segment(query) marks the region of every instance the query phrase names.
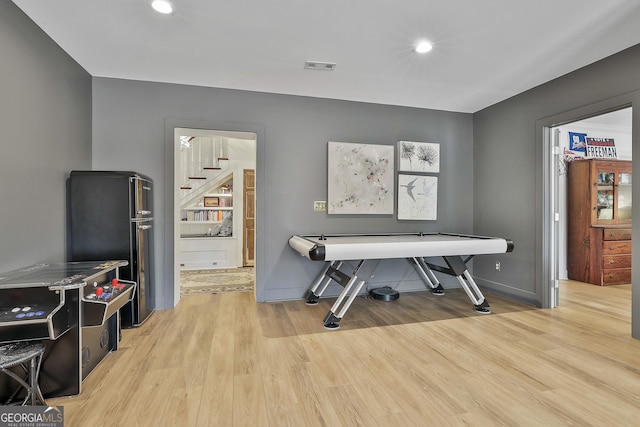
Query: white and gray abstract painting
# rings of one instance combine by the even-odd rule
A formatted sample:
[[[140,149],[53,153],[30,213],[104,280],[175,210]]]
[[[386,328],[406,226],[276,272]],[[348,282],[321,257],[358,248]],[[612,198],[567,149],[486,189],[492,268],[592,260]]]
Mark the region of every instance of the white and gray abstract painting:
[[[398,141],[399,171],[412,172],[439,173],[440,161],[440,144],[432,143],[405,141]]]
[[[394,214],[394,146],[337,142],[328,142],[328,214]]]
[[[398,220],[437,220],[437,188],[438,178],[433,176],[402,174],[398,174]]]

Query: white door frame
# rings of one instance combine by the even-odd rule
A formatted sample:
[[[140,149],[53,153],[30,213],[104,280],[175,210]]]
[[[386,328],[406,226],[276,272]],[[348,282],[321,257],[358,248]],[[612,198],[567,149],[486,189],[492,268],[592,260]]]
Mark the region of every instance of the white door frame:
[[[176,306],[180,300],[179,277],[179,259],[176,254],[176,247],[179,241],[179,229],[175,224],[175,163],[176,159],[175,128],[181,128],[253,133],[257,134],[256,145],[256,162],[255,166],[256,174],[256,230],[265,230],[264,186],[265,176],[264,170],[265,146],[265,126],[247,123],[227,122],[218,122],[205,120],[179,119],[166,118],[164,126],[165,166],[164,183],[164,209],[165,215],[163,224],[165,249],[163,271],[165,279],[164,294],[166,307]],[[257,301],[263,301],[265,292],[263,286],[265,274],[262,261],[265,251],[265,238],[256,232],[255,253],[255,295]]]
[[[227,131],[208,129],[197,129],[176,127],[174,131],[174,208],[173,212],[174,230],[174,297],[177,302],[180,297],[180,229],[181,222],[180,215],[180,187],[183,183],[179,180],[182,178],[180,160],[180,153],[181,145],[180,136],[202,136],[225,137],[236,139],[253,140],[257,142],[257,134],[253,132]],[[237,236],[238,231],[242,230],[241,225],[237,225],[237,219],[234,223],[234,234],[238,240],[235,257],[236,259],[241,252],[242,244],[242,236]],[[237,204],[240,210],[242,210],[242,200],[239,200]],[[255,151],[254,153],[253,169],[255,169]]]
[[[633,106],[631,102],[623,96],[539,120],[536,124],[537,141],[541,141],[539,153],[541,161],[540,178],[538,182],[541,187],[541,213],[542,222],[540,263],[537,263],[540,273],[540,287],[542,308],[553,308],[559,304],[558,271],[558,223],[557,219],[558,193],[557,185],[559,177],[558,163],[560,153],[554,154],[557,149],[553,149],[558,140],[552,136],[552,128]]]

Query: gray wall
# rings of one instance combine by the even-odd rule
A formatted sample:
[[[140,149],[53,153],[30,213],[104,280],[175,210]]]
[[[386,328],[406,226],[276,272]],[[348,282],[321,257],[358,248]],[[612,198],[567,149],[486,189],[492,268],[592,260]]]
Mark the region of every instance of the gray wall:
[[[225,128],[231,130],[250,130],[258,132],[258,184],[257,279],[259,300],[299,298],[320,267],[297,256],[287,246],[287,238],[294,233],[442,230],[511,237],[517,245],[512,255],[476,257],[473,271],[481,285],[542,306],[545,259],[543,244],[544,190],[543,127],[579,119],[624,105],[633,105],[633,126],[640,130],[640,45],[486,109],[474,115],[198,87],[96,78],[91,89],[91,77],[10,2],[0,2],[0,49],[4,61],[0,71],[0,119],[4,138],[0,160],[0,237],[0,271],[43,261],[64,261],[65,238],[65,181],[71,169],[133,169],[149,175],[156,181],[156,234],[157,270],[161,291],[156,302],[159,308],[173,306],[172,261],[173,229],[170,198],[172,126]],[[332,216],[312,211],[312,200],[326,200],[326,141],[336,141],[392,144],[401,139],[442,143],[442,161],[439,188],[439,219],[435,222],[399,222],[392,217]],[[633,335],[640,338],[640,268],[633,268]],[[408,280],[406,290],[414,286],[407,266],[395,263],[390,270],[403,270],[399,276]],[[640,228],[634,228],[634,265],[640,255]],[[393,279],[389,270],[375,278],[381,282]],[[640,134],[633,132],[633,146],[638,147]],[[640,221],[640,208],[634,210],[634,223]],[[496,259],[503,263],[500,273],[494,269]],[[640,200],[640,186],[634,186],[635,199]],[[640,174],[640,164],[634,164],[635,174]]]
[[[65,186],[69,171],[75,168],[91,168],[91,76],[61,49],[10,1],[1,1],[0,6],[0,52],[2,59],[0,70],[0,128],[2,132],[0,149],[0,272],[42,262],[65,262],[66,196]]]
[[[640,140],[639,128],[640,111],[640,44],[627,50],[483,110],[474,114],[474,232],[481,234],[496,233],[512,237],[516,243],[516,251],[503,261],[501,272],[496,271],[491,259],[477,259],[474,264],[474,275],[480,276],[482,285],[542,305],[545,283],[545,250],[542,239],[544,231],[544,156],[543,127],[568,122],[627,105],[633,106],[633,124],[632,147],[636,151]],[[636,268],[640,254],[640,227],[634,227],[633,246],[633,335],[640,338],[640,268]],[[640,223],[640,208],[634,204],[634,224]],[[640,186],[636,185],[633,190],[635,199],[640,201]],[[640,162],[634,162],[634,174],[640,177]]]
[[[136,170],[150,176],[155,181],[156,254],[158,260],[156,274],[162,290],[157,301],[158,308],[173,306],[173,227],[171,194],[173,126],[257,131],[257,249],[256,253],[257,297],[259,301],[301,298],[321,266],[300,257],[288,247],[288,238],[295,233],[331,233],[433,230],[472,233],[473,210],[472,205],[473,170],[472,163],[472,116],[467,114],[250,92],[103,78],[94,78],[93,169],[115,168]],[[393,216],[350,215],[333,216],[313,211],[313,200],[327,200],[327,141],[396,145],[400,139],[441,143],[441,172],[439,176],[438,221],[426,222],[397,221]],[[402,289],[409,289],[419,284],[411,276],[408,263],[388,263],[391,270],[402,270],[393,274],[388,271],[377,275],[377,281],[393,280],[393,276],[409,279]]]

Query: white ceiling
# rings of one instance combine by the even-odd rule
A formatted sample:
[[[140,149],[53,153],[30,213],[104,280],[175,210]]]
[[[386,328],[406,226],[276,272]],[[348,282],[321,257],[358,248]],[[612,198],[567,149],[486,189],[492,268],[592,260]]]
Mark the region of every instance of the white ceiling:
[[[598,127],[618,128],[618,132],[628,132],[631,137],[632,121],[632,107],[626,108],[592,117],[572,123],[573,126],[578,126],[582,125]]]
[[[278,93],[465,112],[474,112],[636,44],[640,42],[640,0],[304,0],[173,0],[176,11],[170,16],[159,15],[149,7],[150,0],[12,0],[92,76],[163,82]],[[303,69],[305,60],[336,62],[335,71],[313,71]],[[411,51],[418,38],[430,39],[435,47],[430,53],[421,56]]]

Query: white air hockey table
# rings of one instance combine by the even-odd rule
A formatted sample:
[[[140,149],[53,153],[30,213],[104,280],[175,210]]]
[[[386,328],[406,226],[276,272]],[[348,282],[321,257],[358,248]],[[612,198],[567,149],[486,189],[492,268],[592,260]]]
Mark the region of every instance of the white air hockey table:
[[[468,271],[466,264],[475,255],[513,252],[514,246],[512,240],[501,238],[449,233],[388,233],[384,234],[300,235],[294,235],[289,240],[289,246],[304,257],[314,261],[326,262],[326,266],[310,287],[306,297],[306,304],[315,305],[333,279],[344,288],[323,321],[326,329],[338,329],[340,321],[366,282],[371,279],[376,268],[382,259],[405,258],[413,264],[419,276],[435,295],[444,295],[444,289],[433,272],[433,270],[456,277],[474,305],[475,310],[479,313],[486,314],[490,313],[489,304]],[[447,266],[430,263],[425,258],[441,257]],[[356,267],[345,272],[346,261],[357,261]]]

